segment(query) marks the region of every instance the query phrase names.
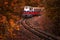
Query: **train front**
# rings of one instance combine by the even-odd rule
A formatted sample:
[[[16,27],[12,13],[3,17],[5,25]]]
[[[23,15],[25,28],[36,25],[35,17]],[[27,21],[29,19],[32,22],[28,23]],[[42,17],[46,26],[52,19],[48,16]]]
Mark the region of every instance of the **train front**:
[[[22,16],[25,17],[32,17],[31,12],[30,14],[31,10],[31,6],[25,6],[23,12]]]
[[[29,17],[27,18],[35,16],[40,14],[41,9],[40,9],[37,7],[25,6],[24,9],[22,16],[25,17]]]

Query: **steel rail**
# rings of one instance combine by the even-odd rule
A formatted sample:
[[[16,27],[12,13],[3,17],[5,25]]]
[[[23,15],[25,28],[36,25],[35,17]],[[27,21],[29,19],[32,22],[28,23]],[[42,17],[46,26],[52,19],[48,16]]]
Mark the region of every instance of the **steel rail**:
[[[49,38],[45,35],[44,34],[37,31],[35,29],[32,28],[29,25],[26,25],[26,23],[24,24],[23,21],[26,21],[26,19],[21,21],[21,23],[25,29],[29,30],[31,32],[40,38],[44,38],[45,40],[53,40],[53,39]],[[54,39],[55,40],[55,39]]]
[[[53,40],[59,40],[59,38],[51,34],[46,32],[39,29],[33,28],[33,26],[26,20],[25,22],[28,26],[41,34],[44,34],[41,36],[43,36],[48,39]]]

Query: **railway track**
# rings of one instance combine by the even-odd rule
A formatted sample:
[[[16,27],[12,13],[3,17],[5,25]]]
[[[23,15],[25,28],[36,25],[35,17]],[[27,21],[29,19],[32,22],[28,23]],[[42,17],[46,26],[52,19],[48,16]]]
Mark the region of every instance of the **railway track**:
[[[43,31],[42,30],[33,28],[31,24],[27,21],[29,19],[22,19],[21,24],[22,24],[24,28],[28,30],[40,38],[44,39],[45,40],[60,40],[58,38],[53,35],[50,34]]]

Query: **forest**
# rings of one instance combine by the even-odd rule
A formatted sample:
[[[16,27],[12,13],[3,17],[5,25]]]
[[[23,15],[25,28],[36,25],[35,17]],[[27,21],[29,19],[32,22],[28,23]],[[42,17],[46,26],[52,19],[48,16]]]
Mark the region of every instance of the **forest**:
[[[15,30],[20,30],[19,24],[18,26],[16,23],[16,21],[18,21],[22,18],[21,14],[22,16],[22,13],[24,6],[28,6],[39,7],[45,7],[45,12],[46,10],[45,15],[45,17],[50,19],[52,21],[53,25],[52,29],[49,30],[52,30],[52,33],[58,36],[60,36],[60,20],[59,22],[60,18],[60,13],[59,15],[60,11],[60,5],[58,4],[60,4],[59,0],[0,0],[0,35],[1,33],[0,38],[4,38],[3,39],[7,37],[12,37],[12,35],[14,35],[12,32]],[[13,24],[13,25],[12,26],[12,24]],[[9,35],[10,36],[8,36],[8,35]]]

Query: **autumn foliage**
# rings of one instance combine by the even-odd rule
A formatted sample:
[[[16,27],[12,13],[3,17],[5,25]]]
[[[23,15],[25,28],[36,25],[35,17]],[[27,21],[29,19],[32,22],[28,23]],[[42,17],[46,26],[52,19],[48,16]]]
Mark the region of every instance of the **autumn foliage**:
[[[49,30],[53,30],[51,31],[56,35],[60,36],[60,20],[59,22],[60,18],[60,4],[59,6],[60,2],[59,3],[60,0],[46,0],[45,6],[46,10],[46,17],[52,21],[53,25],[53,27]]]
[[[0,38],[4,38],[1,40],[5,40],[5,38],[10,37],[12,38],[12,35],[16,35],[12,32],[15,30],[20,30],[20,26],[17,24],[15,23],[21,19],[21,15],[22,13],[23,7],[27,5],[32,6],[39,6],[40,4],[39,5],[40,0],[36,1],[38,0],[0,0],[0,35],[1,33]],[[35,4],[37,5],[34,5]]]
[[[16,35],[16,34],[13,34],[13,32],[14,30],[20,30],[20,28],[19,25],[16,24],[16,21],[19,21],[21,19],[21,15],[23,10],[23,7],[29,5],[29,6],[36,6],[36,7],[39,6],[40,7],[44,6],[46,8],[46,13],[45,13],[46,18],[50,19],[52,21],[53,25],[54,25],[51,30],[52,30],[52,32],[54,32],[54,34],[60,35],[60,27],[59,27],[60,26],[59,24],[60,24],[60,23],[57,22],[60,20],[60,19],[58,19],[58,17],[60,18],[60,14],[59,13],[60,13],[60,6],[59,6],[59,1],[56,0],[0,0],[0,33],[1,35],[0,35],[0,38],[2,37],[3,38],[3,40],[7,37],[12,37],[12,35]],[[3,32],[3,31],[5,31]],[[58,26],[59,25],[59,26]],[[52,29],[53,29],[53,30]],[[58,32],[57,32],[58,31]]]

